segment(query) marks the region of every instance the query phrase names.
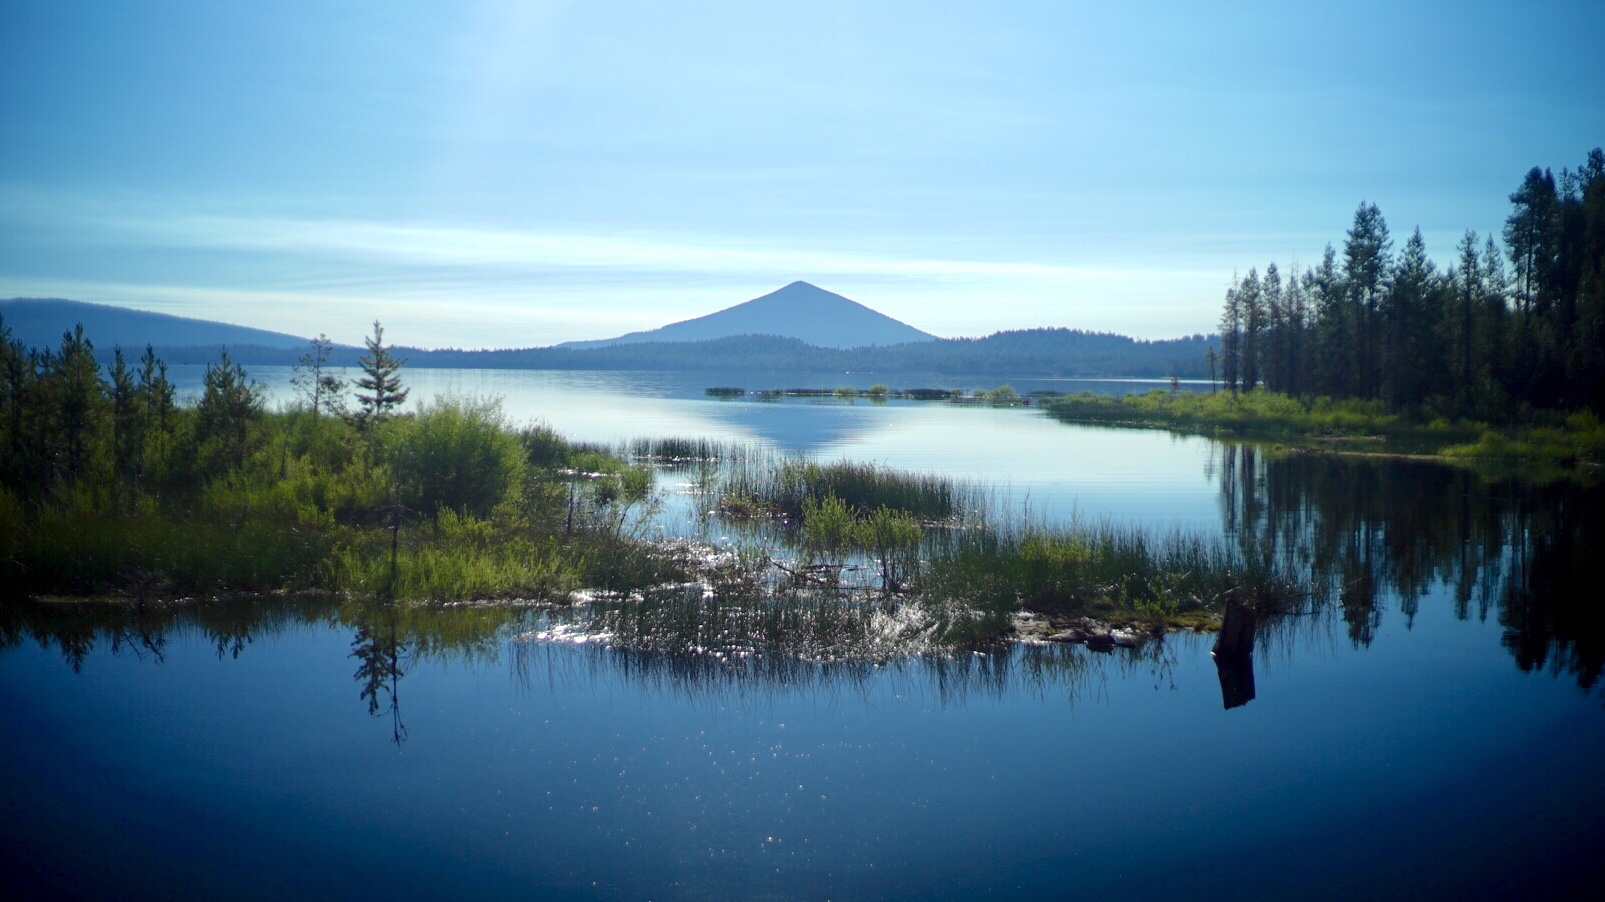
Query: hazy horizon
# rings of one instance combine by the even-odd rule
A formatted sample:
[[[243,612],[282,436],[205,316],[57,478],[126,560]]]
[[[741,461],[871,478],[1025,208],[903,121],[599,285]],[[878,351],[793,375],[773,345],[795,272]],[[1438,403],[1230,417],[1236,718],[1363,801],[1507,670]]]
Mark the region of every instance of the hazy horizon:
[[[0,148],[0,297],[64,297],[357,343],[378,317],[395,343],[421,347],[529,347],[616,336],[708,314],[803,279],[943,338],[1033,327],[1065,327],[1163,339],[1211,331],[1234,273],[1271,262],[1309,264],[1343,235],[1360,201],[1377,203],[1398,241],[1419,225],[1432,257],[1445,264],[1465,229],[1498,234],[1527,169],[1575,167],[1605,134],[1601,17],[1594,3],[1556,1],[1531,4],[1348,4],[1327,10],[1256,2],[1221,9],[1157,2],[1107,9],[1026,3],[973,9],[839,3],[748,6],[483,2],[447,10],[430,4],[282,4],[250,10],[190,2],[121,6],[7,2],[0,38],[8,139]]]

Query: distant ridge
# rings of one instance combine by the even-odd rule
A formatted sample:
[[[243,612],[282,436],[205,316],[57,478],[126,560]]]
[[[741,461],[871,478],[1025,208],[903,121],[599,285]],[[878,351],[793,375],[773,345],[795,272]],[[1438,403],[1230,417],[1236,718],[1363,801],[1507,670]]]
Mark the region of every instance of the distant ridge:
[[[795,281],[771,293],[707,315],[675,323],[654,330],[631,333],[611,339],[563,343],[556,347],[577,350],[650,342],[694,342],[745,335],[765,335],[797,339],[814,347],[842,349],[938,340],[931,335],[838,294],[819,288],[805,281]]]
[[[997,377],[1000,384],[1012,377],[1119,378],[1163,378],[1173,375],[1186,379],[1207,378],[1206,350],[1218,346],[1218,336],[1197,335],[1169,340],[1147,341],[1112,334],[1057,328],[1005,331],[974,339],[940,339],[883,346],[843,349],[815,347],[794,338],[759,335],[744,335],[690,342],[627,343],[582,349],[557,347],[476,351],[405,351],[410,366],[571,370],[724,371],[751,375],[764,372],[829,374],[830,384],[840,385],[844,376],[875,379],[903,373]]]
[[[576,346],[489,350],[395,348],[411,368],[454,367],[574,370],[736,371],[828,374],[839,383],[840,376],[901,373],[1010,376],[1207,378],[1206,350],[1218,346],[1218,335],[1196,335],[1169,340],[1143,341],[1117,335],[1060,328],[1013,330],[973,339],[937,339],[806,283],[794,283],[749,305],[802,285],[805,298],[815,293],[839,299],[846,311],[856,307],[922,337],[913,341],[840,347],[814,345],[801,338],[748,333],[697,340],[638,339]],[[14,337],[28,347],[59,348],[62,333],[81,321],[100,361],[106,362],[117,344],[136,356],[149,343],[168,364],[200,364],[215,361],[220,345],[228,345],[232,359],[245,365],[294,365],[307,348],[307,339],[276,332],[106,305],[62,300],[0,299],[0,316]],[[361,348],[336,345],[329,362],[336,366],[355,366]]]
[[[277,332],[110,305],[59,299],[12,298],[0,301],[0,316],[13,337],[29,347],[59,348],[63,333],[81,322],[85,328],[85,335],[96,347],[97,355],[120,345],[128,353],[142,350],[147,344],[159,347],[207,347],[214,353],[219,346],[253,346],[278,349],[305,348],[309,339]]]

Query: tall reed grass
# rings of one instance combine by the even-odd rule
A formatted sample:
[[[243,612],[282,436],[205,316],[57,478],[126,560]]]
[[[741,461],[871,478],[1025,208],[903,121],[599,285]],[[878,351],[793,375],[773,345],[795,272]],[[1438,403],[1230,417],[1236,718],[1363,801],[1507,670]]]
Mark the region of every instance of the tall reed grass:
[[[984,509],[989,496],[982,488],[937,475],[902,472],[871,463],[848,462],[819,463],[811,460],[771,455],[753,455],[735,462],[723,472],[720,494],[731,508],[762,510],[774,516],[800,522],[806,503],[835,497],[860,515],[869,515],[882,508],[905,512],[925,522],[948,520],[967,512]]]

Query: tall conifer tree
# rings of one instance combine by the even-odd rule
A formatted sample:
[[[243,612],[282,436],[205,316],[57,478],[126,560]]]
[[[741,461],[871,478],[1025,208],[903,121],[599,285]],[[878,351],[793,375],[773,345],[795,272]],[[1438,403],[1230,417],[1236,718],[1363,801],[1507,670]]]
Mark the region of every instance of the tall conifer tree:
[[[382,326],[377,319],[374,323],[374,334],[365,340],[366,352],[358,359],[363,375],[356,383],[360,391],[357,397],[359,407],[357,416],[359,424],[370,425],[391,415],[406,399],[411,389],[402,388],[399,372],[406,362],[404,358],[396,358],[384,343]]]

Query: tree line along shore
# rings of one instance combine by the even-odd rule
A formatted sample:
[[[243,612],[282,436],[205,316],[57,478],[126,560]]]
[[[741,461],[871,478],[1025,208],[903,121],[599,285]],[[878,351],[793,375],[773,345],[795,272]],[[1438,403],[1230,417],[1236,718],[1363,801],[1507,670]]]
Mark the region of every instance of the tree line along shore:
[[[1532,168],[1510,196],[1512,208],[1502,231],[1503,251],[1492,235],[1463,234],[1455,261],[1441,270],[1428,256],[1418,228],[1396,256],[1386,221],[1375,204],[1361,203],[1339,251],[1328,245],[1318,265],[1284,273],[1275,262],[1233,280],[1222,307],[1219,348],[1206,351],[1212,393],[1153,392],[1116,398],[1085,394],[1048,399],[1041,406],[1064,421],[1139,426],[1287,442],[1314,449],[1423,455],[1525,468],[1530,475],[1595,477],[1605,453],[1605,183],[1605,153],[1596,147],[1576,171]]]
[[[1328,244],[1320,262],[1303,270],[1251,269],[1227,290],[1222,312],[1219,351],[1209,353],[1210,374],[1230,392],[1265,390],[1288,397],[1373,402],[1376,410],[1417,423],[1459,420],[1515,427],[1556,420],[1555,411],[1605,413],[1605,153],[1596,147],[1576,171],[1530,170],[1510,197],[1512,208],[1502,230],[1503,252],[1493,236],[1467,231],[1459,242],[1455,259],[1441,270],[1428,256],[1418,227],[1396,255],[1386,221],[1376,204],[1361,203],[1339,251]]]

